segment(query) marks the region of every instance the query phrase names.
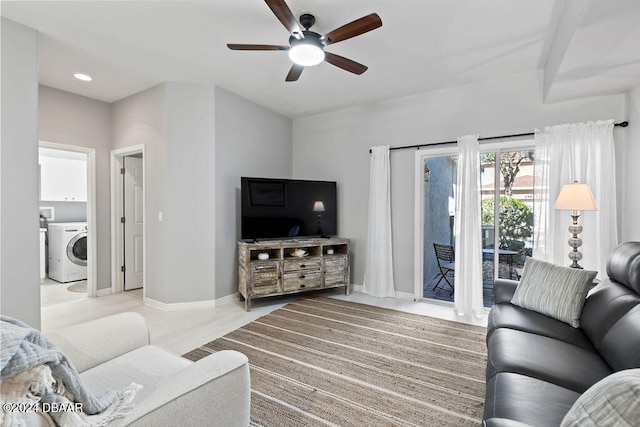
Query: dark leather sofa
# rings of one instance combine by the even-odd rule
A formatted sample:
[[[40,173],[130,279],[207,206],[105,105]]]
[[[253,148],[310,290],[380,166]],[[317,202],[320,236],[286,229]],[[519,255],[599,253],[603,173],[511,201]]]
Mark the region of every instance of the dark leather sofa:
[[[494,286],[495,304],[489,315],[487,338],[488,357],[486,374],[487,386],[485,398],[484,423],[486,427],[547,426],[559,426],[566,414],[581,394],[598,381],[617,371],[640,367],[640,242],[629,242],[619,246],[611,255],[607,264],[607,278],[590,291],[583,308],[578,328],[538,313],[510,304],[518,282],[509,280],[496,280]]]

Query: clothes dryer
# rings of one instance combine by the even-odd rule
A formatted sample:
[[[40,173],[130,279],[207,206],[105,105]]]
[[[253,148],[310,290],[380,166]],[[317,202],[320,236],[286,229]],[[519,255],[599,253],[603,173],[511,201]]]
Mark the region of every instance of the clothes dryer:
[[[73,223],[50,223],[48,227],[49,247],[49,278],[59,282],[67,282],[83,280],[87,279],[87,224],[84,222],[75,222]]]

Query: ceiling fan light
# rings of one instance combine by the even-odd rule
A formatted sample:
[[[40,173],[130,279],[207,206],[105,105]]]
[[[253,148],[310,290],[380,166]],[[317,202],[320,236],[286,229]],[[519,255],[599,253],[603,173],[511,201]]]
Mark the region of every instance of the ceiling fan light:
[[[323,49],[319,46],[315,44],[300,42],[302,43],[297,43],[291,46],[289,50],[289,58],[295,63],[302,66],[312,66],[317,65],[325,60],[325,54]]]

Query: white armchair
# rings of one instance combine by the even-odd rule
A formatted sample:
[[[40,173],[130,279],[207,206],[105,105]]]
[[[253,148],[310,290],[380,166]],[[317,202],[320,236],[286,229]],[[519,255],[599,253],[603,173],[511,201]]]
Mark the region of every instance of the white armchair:
[[[136,396],[134,409],[124,418],[113,420],[108,426],[245,426],[249,425],[250,399],[250,379],[247,357],[236,351],[223,351],[213,354],[193,363],[156,346],[150,345],[148,327],[143,317],[137,313],[122,313],[63,329],[47,334],[47,338],[65,354],[80,373],[84,382],[96,396],[107,390],[121,390],[132,382],[138,383],[144,387]]]

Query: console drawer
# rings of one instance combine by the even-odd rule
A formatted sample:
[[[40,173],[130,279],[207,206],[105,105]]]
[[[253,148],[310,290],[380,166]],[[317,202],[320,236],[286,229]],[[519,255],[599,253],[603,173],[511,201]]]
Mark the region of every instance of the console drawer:
[[[279,263],[275,262],[270,262],[266,263],[256,263],[252,265],[251,270],[252,281],[254,285],[252,294],[256,295],[261,295],[273,293],[277,293],[279,290]]]
[[[285,272],[303,270],[320,270],[322,265],[322,260],[319,258],[302,258],[294,260],[290,259],[283,261],[283,269]]]
[[[285,272],[283,279],[283,286],[285,292],[297,290],[311,289],[321,287],[322,283],[321,271],[297,271],[295,272]]]
[[[252,264],[251,268],[251,272],[253,280],[268,280],[277,279],[279,275],[279,262],[267,262],[265,263],[256,263]]]
[[[274,281],[256,282],[253,288],[252,296],[257,295],[261,295],[276,294],[280,293],[280,288],[278,280],[272,280]]]

